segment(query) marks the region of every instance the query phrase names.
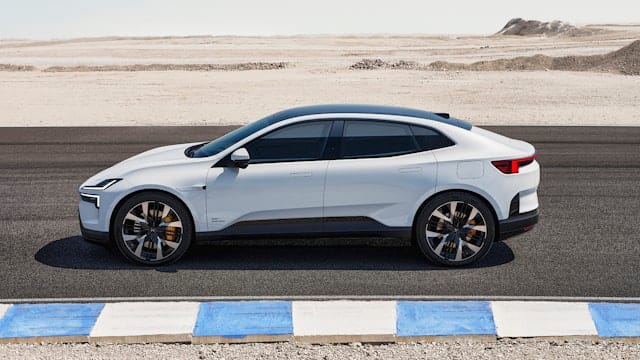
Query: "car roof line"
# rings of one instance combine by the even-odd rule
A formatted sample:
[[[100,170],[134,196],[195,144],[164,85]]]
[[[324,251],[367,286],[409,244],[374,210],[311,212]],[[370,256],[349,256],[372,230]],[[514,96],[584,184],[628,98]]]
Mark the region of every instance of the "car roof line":
[[[431,120],[451,125],[468,130],[473,127],[469,122],[448,116],[450,114],[442,113],[436,113],[415,109],[402,107],[378,105],[344,104],[327,104],[325,105],[315,105],[298,107],[285,110],[270,115],[264,119],[272,124],[289,119],[309,115],[313,115],[337,113],[347,113],[370,114],[389,115],[404,116]]]

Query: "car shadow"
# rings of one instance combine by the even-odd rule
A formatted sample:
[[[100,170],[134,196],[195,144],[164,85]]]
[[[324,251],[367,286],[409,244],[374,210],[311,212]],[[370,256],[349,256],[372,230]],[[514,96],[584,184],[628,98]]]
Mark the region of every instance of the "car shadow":
[[[194,246],[178,263],[157,267],[149,267],[133,264],[125,260],[114,246],[107,247],[88,243],[79,236],[74,236],[53,241],[42,247],[34,256],[37,261],[46,265],[59,268],[95,270],[144,269],[166,272],[172,272],[180,270],[391,270],[445,270],[449,268],[434,265],[426,261],[418,251],[405,242],[392,239],[315,239],[293,240],[243,240],[204,246]],[[513,261],[514,255],[511,249],[503,242],[496,242],[489,253],[483,260],[464,268],[481,268],[502,265]]]

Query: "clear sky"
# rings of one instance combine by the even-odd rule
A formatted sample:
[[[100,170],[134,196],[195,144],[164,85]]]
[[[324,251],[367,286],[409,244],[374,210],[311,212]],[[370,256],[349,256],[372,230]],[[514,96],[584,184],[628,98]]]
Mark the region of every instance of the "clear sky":
[[[226,0],[0,0],[0,38],[29,38],[40,39],[120,35],[124,36],[221,34],[254,35],[387,33],[461,34],[487,34],[497,32],[510,18],[517,17],[547,21],[557,19],[575,23],[640,23],[640,0],[465,0],[382,0]]]

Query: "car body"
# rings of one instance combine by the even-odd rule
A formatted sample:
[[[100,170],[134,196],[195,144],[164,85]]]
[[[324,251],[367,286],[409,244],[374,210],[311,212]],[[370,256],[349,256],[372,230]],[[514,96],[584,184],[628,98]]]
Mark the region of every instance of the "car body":
[[[533,145],[505,137],[443,114],[398,107],[367,105],[316,105],[285,110],[249,124],[208,143],[194,143],[165,146],[138,154],[94,175],[80,186],[80,225],[84,239],[104,243],[115,242],[129,260],[150,265],[167,263],[181,257],[192,242],[205,243],[222,239],[297,236],[364,236],[412,238],[429,259],[445,265],[464,265],[478,260],[488,252],[492,242],[529,230],[538,220],[537,190],[540,172]]]

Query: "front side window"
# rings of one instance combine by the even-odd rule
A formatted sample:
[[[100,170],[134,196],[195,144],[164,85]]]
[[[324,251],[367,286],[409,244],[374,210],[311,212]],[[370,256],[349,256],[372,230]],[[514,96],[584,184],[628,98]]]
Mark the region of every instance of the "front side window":
[[[321,158],[323,153],[324,149],[331,126],[332,121],[314,121],[297,124],[289,125],[265,135],[251,142],[245,146],[251,158],[250,163],[285,162],[292,161],[316,160]]]
[[[348,158],[381,157],[399,155],[419,151],[419,149],[409,125],[397,123],[372,121],[361,121],[345,121],[343,133],[340,146],[340,158]]]
[[[270,116],[236,129],[196,149],[191,156],[197,158],[213,156],[225,150],[239,141],[264,128],[273,124],[273,120]]]

